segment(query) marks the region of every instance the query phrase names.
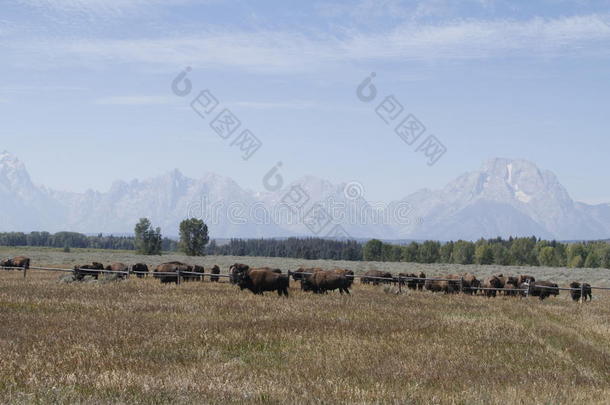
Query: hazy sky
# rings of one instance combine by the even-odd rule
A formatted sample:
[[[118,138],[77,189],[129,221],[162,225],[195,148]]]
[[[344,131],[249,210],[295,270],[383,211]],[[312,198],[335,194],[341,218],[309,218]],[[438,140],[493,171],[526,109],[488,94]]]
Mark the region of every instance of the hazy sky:
[[[0,150],[7,149],[26,163],[34,182],[63,190],[108,189],[115,179],[148,178],[176,168],[194,178],[211,171],[231,177],[247,189],[262,190],[261,177],[280,160],[287,182],[309,173],[335,182],[360,180],[370,201],[400,198],[423,187],[438,188],[463,172],[477,168],[490,157],[526,158],[556,173],[575,199],[592,202],[610,201],[610,135],[610,1],[558,0],[371,1],[77,0],[3,0],[0,5]],[[404,106],[403,116],[412,113],[427,127],[423,137],[433,133],[448,150],[434,166],[428,166],[424,155],[401,140],[375,113],[376,105],[391,94]],[[246,162],[231,140],[222,140],[209,126],[212,117],[200,118],[190,107],[190,101],[206,88],[221,102],[214,114],[227,107],[264,145]],[[171,92],[171,82],[187,66],[191,66],[192,94],[180,98]],[[369,104],[356,98],[356,87],[373,71],[378,97]]]

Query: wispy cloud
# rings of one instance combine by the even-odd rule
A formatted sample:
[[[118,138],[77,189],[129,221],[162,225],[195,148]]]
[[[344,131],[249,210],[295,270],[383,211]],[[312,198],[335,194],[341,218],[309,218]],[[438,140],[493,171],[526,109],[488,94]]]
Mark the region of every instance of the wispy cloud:
[[[311,35],[282,31],[241,32],[212,30],[191,35],[167,38],[111,40],[105,39],[16,42],[7,44],[19,50],[20,54],[30,52],[33,56],[40,55],[41,48],[46,50],[47,63],[87,63],[91,64],[110,63],[136,63],[150,65],[190,65],[208,68],[231,68],[270,72],[299,72],[316,70],[329,65],[370,60],[389,61],[451,59],[470,59],[513,56],[578,56],[586,53],[607,56],[609,48],[610,36],[609,16],[594,14],[552,19],[536,18],[524,21],[506,20],[463,20],[440,24],[412,24],[402,25],[381,33],[353,32],[339,36],[330,34]]]
[[[310,111],[314,110],[319,111],[349,111],[351,112],[366,111],[366,109],[352,106],[347,106],[343,103],[335,104],[321,101],[311,100],[287,100],[285,101],[229,101],[226,103],[232,107],[238,107],[256,110],[282,110],[305,111]]]
[[[105,14],[113,15],[117,15],[143,8],[149,8],[161,5],[177,5],[196,2],[203,3],[210,1],[198,0],[12,0],[15,2],[24,5],[40,9],[53,10],[65,13]]]
[[[268,101],[240,101],[228,102],[227,104],[238,107],[243,107],[247,108],[265,110],[282,109],[305,110],[311,109],[315,108],[320,107],[320,103],[313,100],[293,100],[289,101],[276,101],[272,102]]]
[[[154,105],[161,105],[176,104],[176,98],[168,96],[114,96],[112,97],[107,97],[96,99],[95,102],[96,104],[105,105],[118,105],[131,106]]]

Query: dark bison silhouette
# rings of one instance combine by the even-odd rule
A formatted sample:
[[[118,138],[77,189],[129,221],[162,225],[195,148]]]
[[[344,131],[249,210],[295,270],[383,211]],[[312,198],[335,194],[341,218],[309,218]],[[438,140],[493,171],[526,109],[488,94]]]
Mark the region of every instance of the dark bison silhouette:
[[[592,301],[592,290],[590,284],[586,283],[572,282],[569,287],[573,289],[569,292],[573,301],[579,301],[582,297],[583,301],[587,301],[587,298]]]
[[[220,277],[214,275],[220,274],[220,268],[218,265],[214,265],[211,270],[210,272],[213,274],[210,278],[210,281],[213,282],[219,282],[219,279]]]
[[[558,296],[559,292],[558,285],[549,281],[543,281],[538,281],[527,283],[522,284],[519,288],[529,290],[529,296],[539,297],[540,301],[551,296]]]
[[[137,263],[132,266],[132,270],[134,273],[135,271],[138,278],[142,278],[146,276],[147,275],[142,273],[148,273],[149,269],[147,265],[143,263]]]

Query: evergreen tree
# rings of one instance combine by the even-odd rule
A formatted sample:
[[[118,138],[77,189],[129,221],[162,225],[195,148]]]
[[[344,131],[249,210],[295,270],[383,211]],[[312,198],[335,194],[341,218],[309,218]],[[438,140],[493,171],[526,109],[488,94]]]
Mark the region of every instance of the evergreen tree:
[[[433,241],[426,241],[419,247],[418,254],[418,263],[435,263],[439,261],[440,255],[440,243]]]
[[[380,240],[376,239],[372,239],[365,244],[363,248],[363,257],[365,261],[382,261],[383,257],[383,244]]]

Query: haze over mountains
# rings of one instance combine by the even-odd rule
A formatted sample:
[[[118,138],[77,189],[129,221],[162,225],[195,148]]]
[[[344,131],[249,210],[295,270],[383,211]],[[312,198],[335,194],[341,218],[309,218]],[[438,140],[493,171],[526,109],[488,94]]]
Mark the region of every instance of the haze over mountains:
[[[333,184],[317,177],[306,176],[276,192],[254,192],[241,188],[233,179],[210,173],[199,179],[189,179],[176,170],[148,180],[116,181],[108,192],[90,191],[79,193],[56,191],[33,183],[24,164],[14,155],[4,151],[0,156],[0,231],[74,231],[86,233],[132,233],[134,225],[140,217],[148,217],[169,236],[177,234],[179,222],[188,217],[200,217],[207,221],[213,238],[243,237],[332,236],[348,235],[359,238],[452,240],[534,235],[544,238],[564,240],[589,239],[606,239],[610,237],[610,204],[590,205],[574,201],[552,172],[538,169],[533,163],[524,160],[494,159],[485,162],[479,170],[463,174],[439,190],[420,190],[384,207],[366,202],[355,184]],[[300,186],[308,198],[301,213],[291,216],[288,210],[279,208],[294,190],[293,186]],[[325,208],[322,224],[306,226],[302,218],[312,217],[316,210],[309,211],[318,204]],[[336,225],[341,225],[342,233],[336,233]]]

